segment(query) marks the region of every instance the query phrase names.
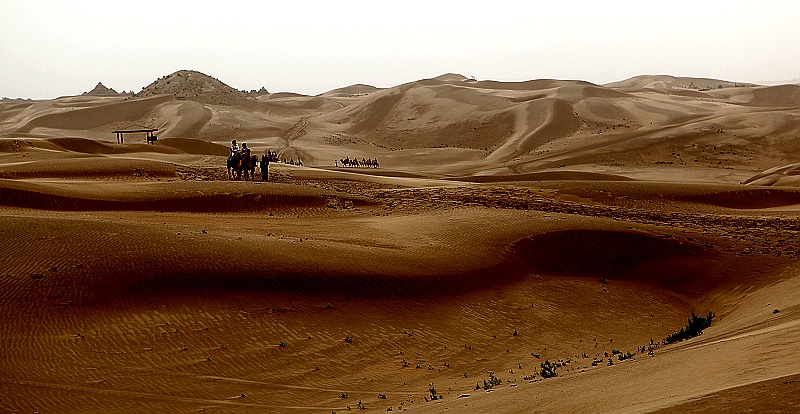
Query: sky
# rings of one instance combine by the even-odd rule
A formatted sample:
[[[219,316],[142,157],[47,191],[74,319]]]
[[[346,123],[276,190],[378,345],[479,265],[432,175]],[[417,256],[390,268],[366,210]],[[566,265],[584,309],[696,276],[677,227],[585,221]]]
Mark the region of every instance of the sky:
[[[294,92],[312,95],[358,83],[389,87],[450,72],[480,79],[519,81],[547,78],[584,80],[601,84],[644,74],[704,77],[743,82],[783,81],[800,79],[800,0],[724,1],[502,1],[347,1],[269,1],[177,1],[0,0],[0,97],[46,99],[90,91],[98,81],[118,91],[139,91],[156,79],[182,69],[198,70],[245,91],[265,87],[272,92]]]

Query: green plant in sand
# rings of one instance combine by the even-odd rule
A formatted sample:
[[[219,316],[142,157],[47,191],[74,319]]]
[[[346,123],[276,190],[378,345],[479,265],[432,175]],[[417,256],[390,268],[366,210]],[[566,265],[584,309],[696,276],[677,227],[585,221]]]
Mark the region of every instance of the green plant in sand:
[[[691,315],[687,322],[687,325],[667,336],[663,341],[664,345],[677,342],[699,336],[703,330],[711,326],[712,320],[715,316],[713,312],[709,311],[706,317],[696,315],[692,310]]]
[[[539,375],[546,379],[548,378],[557,377],[557,364],[548,360],[540,363],[540,368]]]

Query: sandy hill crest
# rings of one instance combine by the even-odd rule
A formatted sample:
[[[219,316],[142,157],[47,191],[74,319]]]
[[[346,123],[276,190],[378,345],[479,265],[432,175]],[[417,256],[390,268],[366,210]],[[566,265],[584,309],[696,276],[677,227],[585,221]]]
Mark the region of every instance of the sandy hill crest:
[[[166,94],[174,96],[177,100],[189,100],[208,104],[232,106],[251,106],[256,102],[248,98],[248,94],[235,89],[217,79],[197,71],[181,70],[158,79],[141,90],[135,97],[147,97]]]
[[[92,96],[117,96],[120,94],[112,88],[109,88],[102,84],[102,82],[98,82],[97,84],[91,91],[85,92],[81,95]]]
[[[433,78],[431,79],[447,82],[461,81],[465,81],[470,79],[460,74],[452,73],[447,73]]]
[[[744,181],[742,184],[766,186],[793,186],[800,187],[800,163],[793,163],[795,164],[786,165],[772,168],[762,172]]]
[[[329,91],[322,94],[322,96],[344,96],[363,95],[371,93],[381,89],[374,86],[363,84],[355,84],[350,86],[334,89]]]
[[[653,89],[677,89],[675,88],[702,90],[718,89],[734,87],[747,87],[758,86],[754,84],[742,82],[734,82],[716,79],[688,77],[679,77],[668,75],[640,75],[624,80],[603,85],[609,88],[629,88],[642,89],[646,88]]]

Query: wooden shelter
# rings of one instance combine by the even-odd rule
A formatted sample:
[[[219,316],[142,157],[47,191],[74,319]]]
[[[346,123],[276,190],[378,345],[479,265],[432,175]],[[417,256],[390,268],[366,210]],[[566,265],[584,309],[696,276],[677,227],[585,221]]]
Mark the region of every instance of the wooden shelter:
[[[137,133],[146,133],[146,140],[148,144],[152,144],[157,141],[157,137],[154,133],[159,129],[152,129],[145,128],[141,129],[118,130],[112,131],[116,136],[118,143],[124,143],[124,134]]]

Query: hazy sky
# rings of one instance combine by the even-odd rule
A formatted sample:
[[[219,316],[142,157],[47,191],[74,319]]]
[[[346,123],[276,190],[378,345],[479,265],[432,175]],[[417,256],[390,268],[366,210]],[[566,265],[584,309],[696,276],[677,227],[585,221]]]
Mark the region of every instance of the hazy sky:
[[[358,82],[384,87],[453,72],[482,79],[517,81],[544,78],[575,79],[604,83],[644,74],[709,77],[735,81],[786,80],[800,78],[800,1],[536,1],[299,1],[108,1],[0,0],[0,96],[46,98],[83,93],[100,81],[113,89],[138,91],[157,78],[181,69],[199,70],[241,90],[265,87],[269,90],[316,94]]]

